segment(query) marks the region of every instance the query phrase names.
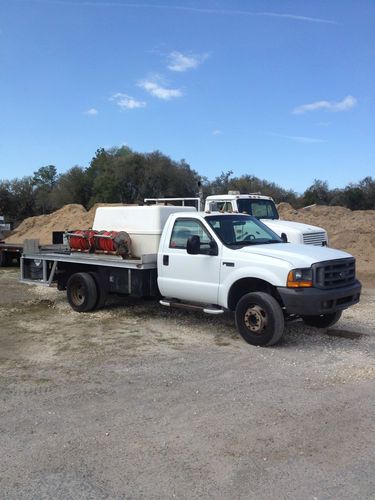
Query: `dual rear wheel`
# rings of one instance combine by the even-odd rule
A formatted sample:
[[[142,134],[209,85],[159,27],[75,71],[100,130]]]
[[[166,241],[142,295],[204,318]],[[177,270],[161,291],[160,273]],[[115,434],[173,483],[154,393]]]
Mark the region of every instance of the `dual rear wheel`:
[[[100,286],[100,279],[98,273],[94,272],[89,273],[74,273],[69,279],[67,283],[67,294],[68,302],[75,311],[80,312],[88,312],[103,307],[105,303],[107,295],[102,286]]]

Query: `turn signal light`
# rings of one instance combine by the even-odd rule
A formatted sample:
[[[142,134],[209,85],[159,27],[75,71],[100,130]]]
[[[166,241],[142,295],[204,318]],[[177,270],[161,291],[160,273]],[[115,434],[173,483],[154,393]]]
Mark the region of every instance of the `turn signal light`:
[[[287,282],[287,287],[292,288],[313,287],[312,276],[312,272],[310,267],[306,269],[297,269],[293,270],[288,273]]]

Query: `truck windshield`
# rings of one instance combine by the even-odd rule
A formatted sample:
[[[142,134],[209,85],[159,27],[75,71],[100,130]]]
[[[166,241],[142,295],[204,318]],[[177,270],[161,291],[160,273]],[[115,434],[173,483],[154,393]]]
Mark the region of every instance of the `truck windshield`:
[[[240,246],[265,244],[276,243],[283,243],[283,240],[264,224],[251,216],[239,214],[234,214],[232,215],[219,215],[207,216],[206,220],[211,227],[223,243],[228,246]]]
[[[252,215],[258,219],[280,219],[275,204],[272,200],[256,199],[238,199],[237,202],[238,212],[242,213],[246,213]]]

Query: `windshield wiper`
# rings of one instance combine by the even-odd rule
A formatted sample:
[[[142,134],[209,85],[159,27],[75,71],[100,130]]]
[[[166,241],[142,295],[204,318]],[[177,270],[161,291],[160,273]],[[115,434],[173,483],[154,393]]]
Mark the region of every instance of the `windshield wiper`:
[[[240,241],[225,243],[229,246],[249,246],[261,244],[259,241],[255,240],[250,240],[252,241]]]

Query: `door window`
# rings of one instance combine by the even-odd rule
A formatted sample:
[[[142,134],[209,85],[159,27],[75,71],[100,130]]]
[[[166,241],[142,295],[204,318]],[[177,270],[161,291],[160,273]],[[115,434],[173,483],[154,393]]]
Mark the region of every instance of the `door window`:
[[[212,240],[212,238],[199,221],[190,219],[176,219],[172,232],[169,247],[177,249],[186,249],[187,241],[190,236],[194,235],[198,235],[201,241],[201,245],[205,248],[210,248],[210,243]]]

